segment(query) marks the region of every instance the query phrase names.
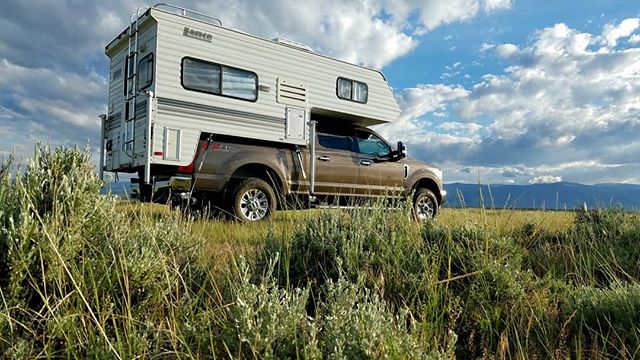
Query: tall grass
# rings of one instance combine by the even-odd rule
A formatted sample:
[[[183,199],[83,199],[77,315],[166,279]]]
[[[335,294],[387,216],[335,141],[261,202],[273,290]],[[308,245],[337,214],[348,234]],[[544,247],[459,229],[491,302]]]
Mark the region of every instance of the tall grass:
[[[0,352],[2,358],[272,358],[337,359],[492,358],[635,358],[640,356],[640,218],[617,209],[579,212],[566,226],[567,217],[546,227],[515,212],[486,210],[470,222],[469,211],[444,212],[439,220],[420,226],[407,215],[409,208],[389,212],[380,205],[364,210],[294,213],[250,229],[231,222],[196,220],[159,208],[117,204],[115,199],[98,195],[101,184],[95,177],[85,150],[40,148],[28,166],[11,180],[7,171],[0,171]],[[229,244],[230,250],[222,254],[212,243]],[[240,247],[230,243],[232,238],[244,243]],[[5,161],[0,169],[12,168]]]

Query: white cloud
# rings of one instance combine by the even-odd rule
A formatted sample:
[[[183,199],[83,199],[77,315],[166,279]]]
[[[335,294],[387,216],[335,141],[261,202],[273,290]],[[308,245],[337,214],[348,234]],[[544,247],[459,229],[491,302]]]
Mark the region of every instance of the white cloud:
[[[510,8],[511,6],[511,0],[485,0],[484,5],[485,12],[486,11],[492,11],[502,9]]]
[[[629,37],[633,32],[640,28],[640,18],[629,18],[624,20],[618,25],[613,24],[609,24],[605,25],[603,32],[603,36],[608,46],[613,47],[617,46],[617,41],[621,38]]]
[[[404,89],[398,97],[398,101],[402,109],[401,119],[414,119],[426,113],[435,111],[444,107],[451,101],[468,96],[468,91],[461,86],[452,86],[441,84],[435,85],[418,85],[417,87]]]
[[[561,182],[562,178],[557,176],[549,175],[540,175],[542,176],[537,176],[533,178],[528,182],[532,184],[548,183],[552,183]]]
[[[498,55],[504,58],[508,58],[519,52],[519,50],[517,46],[513,44],[500,44],[495,48]]]
[[[488,74],[468,89],[454,85],[432,84],[404,90],[399,96],[403,111],[402,121],[396,125],[415,130],[408,135],[408,142],[413,154],[424,154],[422,158],[444,165],[454,179],[476,181],[476,176],[457,170],[474,166],[483,169],[482,176],[490,181],[511,180],[524,183],[536,178],[541,179],[549,175],[585,183],[627,181],[640,178],[636,156],[640,150],[640,47],[602,47],[602,38],[617,39],[628,35],[635,24],[625,20],[621,24],[604,26],[601,34],[584,33],[560,24],[535,32],[528,45],[503,44],[483,44],[482,49],[486,55],[494,54],[508,62],[503,74]],[[421,121],[426,118],[437,122],[428,130],[419,131]],[[460,123],[478,124],[480,130],[462,132]],[[516,176],[504,168],[521,167],[523,174]],[[443,119],[433,116],[434,112],[450,114]],[[386,134],[398,134],[393,130],[387,129]]]

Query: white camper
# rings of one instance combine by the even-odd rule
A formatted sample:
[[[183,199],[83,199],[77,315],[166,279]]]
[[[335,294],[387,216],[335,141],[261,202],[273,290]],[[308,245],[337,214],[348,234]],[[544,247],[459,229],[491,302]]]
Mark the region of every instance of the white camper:
[[[264,141],[305,147],[309,145],[309,122],[315,117],[329,117],[355,125],[366,126],[394,121],[399,114],[399,108],[383,74],[377,70],[356,65],[318,54],[306,45],[283,39],[268,40],[223,26],[219,19],[164,3],[140,10],[131,16],[131,25],[106,46],[106,54],[110,59],[108,114],[102,116],[102,171],[139,173],[144,183],[150,183],[157,170],[190,165],[193,161],[199,141],[204,134],[228,135],[253,141]]]

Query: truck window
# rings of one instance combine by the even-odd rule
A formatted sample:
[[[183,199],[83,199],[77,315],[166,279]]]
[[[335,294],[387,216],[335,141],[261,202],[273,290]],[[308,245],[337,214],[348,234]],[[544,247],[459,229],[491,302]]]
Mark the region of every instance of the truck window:
[[[232,67],[208,62],[201,60],[189,58],[184,58],[182,62],[182,84],[185,89],[250,101],[257,101],[258,78],[256,74],[252,72]]]
[[[358,152],[364,154],[371,155],[379,157],[383,157],[389,155],[392,151],[390,147],[386,142],[376,135],[372,133],[362,132],[358,131],[356,135],[356,139],[358,147]]]
[[[350,143],[348,137],[341,135],[318,133],[318,141],[320,145],[326,148],[330,149],[334,149],[347,151],[351,151]]]

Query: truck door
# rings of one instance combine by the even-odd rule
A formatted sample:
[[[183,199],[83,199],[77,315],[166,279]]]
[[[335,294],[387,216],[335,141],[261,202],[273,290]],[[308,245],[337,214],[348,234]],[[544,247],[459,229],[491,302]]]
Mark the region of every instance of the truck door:
[[[353,147],[353,141],[349,134],[339,131],[330,131],[317,132],[316,147],[316,182],[315,189],[317,195],[341,195],[345,196],[357,194],[358,168],[358,158],[356,153],[352,151]]]
[[[367,195],[381,195],[398,197],[402,195],[403,191],[404,172],[403,163],[398,161],[388,161],[388,156],[392,150],[390,146],[381,138],[373,133],[361,130],[357,130],[355,136],[359,170],[359,177],[358,182],[362,188],[363,193]]]

